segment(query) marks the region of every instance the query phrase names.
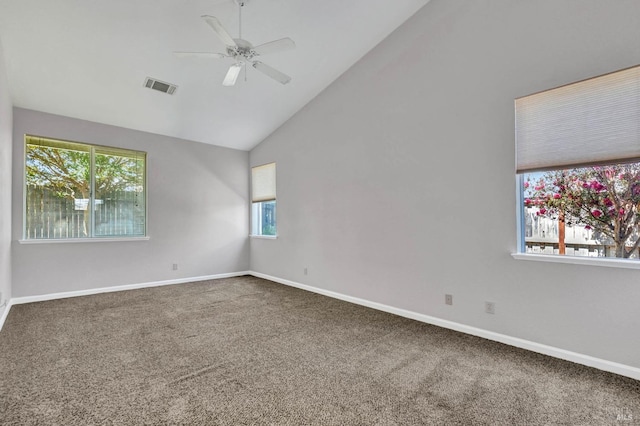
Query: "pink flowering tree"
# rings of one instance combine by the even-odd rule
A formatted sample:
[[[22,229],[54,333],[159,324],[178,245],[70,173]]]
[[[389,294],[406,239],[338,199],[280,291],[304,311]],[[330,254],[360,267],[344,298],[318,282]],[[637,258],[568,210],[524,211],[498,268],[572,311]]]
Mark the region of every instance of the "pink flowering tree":
[[[640,245],[639,227],[640,223],[640,163],[588,167],[547,172],[541,177],[533,182],[529,177],[525,182],[525,206],[538,206],[538,215],[558,219],[560,227],[560,253],[564,255],[564,223],[582,225],[587,229],[591,229],[611,239],[615,245],[615,257],[628,258]]]

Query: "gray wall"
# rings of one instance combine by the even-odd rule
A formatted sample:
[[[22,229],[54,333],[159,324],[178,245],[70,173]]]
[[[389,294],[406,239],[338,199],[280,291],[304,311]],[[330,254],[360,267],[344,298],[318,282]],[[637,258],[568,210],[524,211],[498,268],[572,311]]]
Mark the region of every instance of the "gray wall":
[[[12,265],[13,297],[27,296],[211,275],[248,270],[248,152],[240,151],[32,111],[14,108]],[[21,244],[17,241],[22,237],[22,223],[24,156],[24,134],[29,134],[147,151],[148,229],[149,241],[37,244]],[[178,271],[172,271],[172,263],[179,263]]]
[[[636,270],[513,260],[509,254],[516,251],[516,199],[513,101],[516,97],[640,63],[640,3],[636,0],[549,0],[527,1],[501,0],[433,0],[259,146],[250,155],[251,165],[277,161],[278,240],[251,240],[251,270],[265,274],[640,368],[640,273]],[[496,315],[484,314],[484,301],[496,302]],[[454,294],[454,306],[444,305],[444,293]]]
[[[0,39],[0,291],[3,295],[0,299],[0,306],[11,298],[11,266],[10,262],[11,234],[11,185],[12,179],[11,172],[12,150],[12,105],[9,93],[2,44]],[[0,310],[0,317],[6,308],[6,304]]]

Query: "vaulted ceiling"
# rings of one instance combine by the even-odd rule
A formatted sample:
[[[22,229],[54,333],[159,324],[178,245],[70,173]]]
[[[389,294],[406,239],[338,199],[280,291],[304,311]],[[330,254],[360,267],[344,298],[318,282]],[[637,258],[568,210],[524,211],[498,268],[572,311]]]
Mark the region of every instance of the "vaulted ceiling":
[[[243,150],[252,149],[430,0],[247,0],[242,10],[242,38],[256,45],[288,36],[296,42],[296,49],[265,55],[260,60],[291,76],[291,83],[282,85],[252,68],[241,74],[235,87],[223,87],[221,83],[233,59],[176,57],[174,51],[225,52],[225,47],[201,15],[216,16],[233,37],[238,37],[238,4],[232,0],[0,0],[0,40],[3,46],[11,95],[14,106]],[[144,88],[145,77],[151,77],[179,86],[174,94],[170,95]]]

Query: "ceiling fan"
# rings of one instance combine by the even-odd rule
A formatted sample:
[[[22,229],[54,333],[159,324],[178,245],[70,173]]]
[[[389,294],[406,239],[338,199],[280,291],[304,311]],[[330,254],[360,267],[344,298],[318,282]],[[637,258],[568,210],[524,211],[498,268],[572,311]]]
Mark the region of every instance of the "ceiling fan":
[[[216,17],[207,15],[201,16],[205,21],[214,31],[219,38],[226,46],[226,53],[198,52],[174,52],[175,55],[182,57],[232,58],[236,62],[231,65],[223,81],[223,86],[234,86],[241,71],[245,66],[245,74],[247,64],[271,78],[282,84],[290,83],[291,77],[255,59],[263,55],[288,50],[295,48],[295,44],[293,40],[289,38],[284,38],[265,43],[254,47],[249,41],[242,39],[242,9],[248,0],[235,0],[239,7],[239,36],[235,40],[228,32]]]

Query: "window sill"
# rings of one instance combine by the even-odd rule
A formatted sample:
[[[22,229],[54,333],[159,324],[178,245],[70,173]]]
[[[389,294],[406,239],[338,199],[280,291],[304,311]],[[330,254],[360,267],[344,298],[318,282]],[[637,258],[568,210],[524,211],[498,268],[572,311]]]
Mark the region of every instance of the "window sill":
[[[62,244],[71,243],[91,243],[114,242],[148,241],[151,237],[146,236],[144,237],[112,238],[107,237],[103,238],[86,238],[64,239],[31,239],[27,240],[21,239],[17,241],[21,244],[55,244],[64,243]]]
[[[274,240],[278,238],[276,234],[276,236],[262,235],[252,235],[254,234],[248,236],[253,239],[263,239]]]
[[[542,254],[520,253],[512,253],[511,256],[516,260],[539,261],[546,262],[572,264],[607,267],[625,268],[632,269],[640,269],[640,260],[630,260],[611,258],[593,258],[574,256],[548,255]]]

